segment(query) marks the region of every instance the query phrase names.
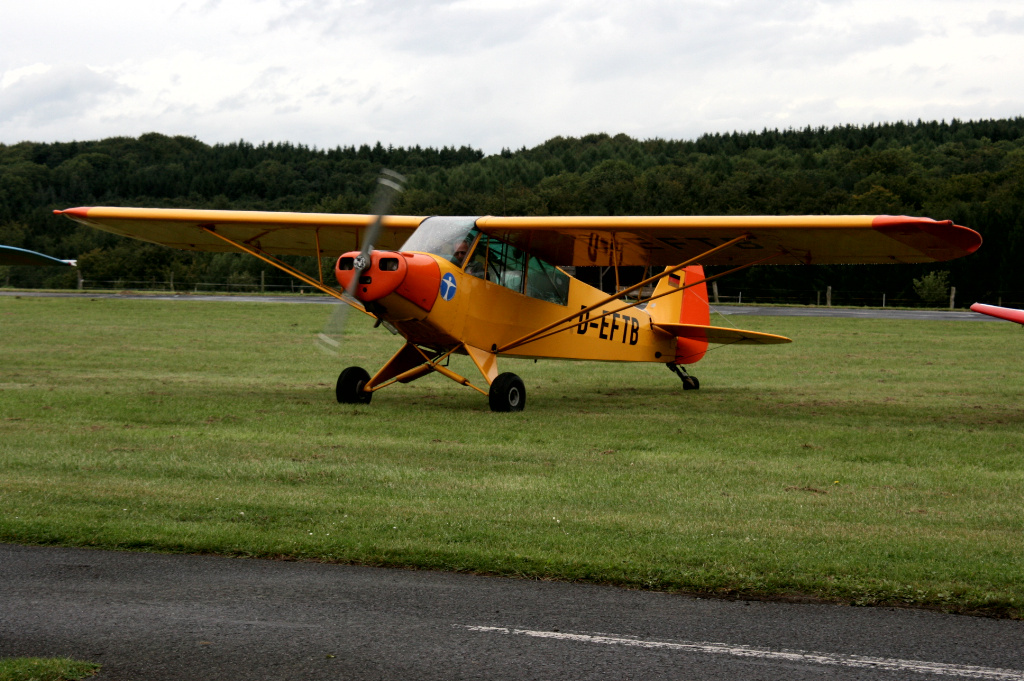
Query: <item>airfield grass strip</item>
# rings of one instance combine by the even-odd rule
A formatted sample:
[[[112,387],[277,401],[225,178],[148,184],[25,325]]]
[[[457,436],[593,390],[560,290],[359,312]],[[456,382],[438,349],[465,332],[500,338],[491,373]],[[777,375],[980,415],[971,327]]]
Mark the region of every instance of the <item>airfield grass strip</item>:
[[[0,681],[78,681],[95,675],[100,670],[100,665],[94,663],[77,661],[67,658],[8,658],[0,660]]]
[[[1021,618],[1024,611],[1024,333],[1010,323],[742,317],[740,326],[793,337],[790,346],[715,349],[691,371],[701,378],[701,391],[683,391],[679,380],[659,365],[502,361],[500,370],[520,373],[528,389],[526,412],[494,415],[481,395],[435,375],[378,392],[370,405],[338,405],[332,391],[339,370],[354,363],[374,371],[397,349],[400,341],[354,314],[341,359],[324,357],[312,344],[329,311],[323,306],[0,297],[0,541],[329,561],[582,581],[727,596],[813,598],[858,604],[895,604]],[[467,358],[453,358],[453,369],[479,381]]]

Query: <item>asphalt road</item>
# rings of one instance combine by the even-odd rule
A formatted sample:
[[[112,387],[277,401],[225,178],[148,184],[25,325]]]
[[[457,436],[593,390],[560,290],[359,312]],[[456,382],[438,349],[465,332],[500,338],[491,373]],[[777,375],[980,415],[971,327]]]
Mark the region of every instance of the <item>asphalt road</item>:
[[[66,656],[101,663],[100,680],[271,679],[744,679],[777,680],[917,679],[958,678],[1024,680],[1024,623],[901,609],[715,600],[597,586],[308,563],[0,545],[0,656]]]

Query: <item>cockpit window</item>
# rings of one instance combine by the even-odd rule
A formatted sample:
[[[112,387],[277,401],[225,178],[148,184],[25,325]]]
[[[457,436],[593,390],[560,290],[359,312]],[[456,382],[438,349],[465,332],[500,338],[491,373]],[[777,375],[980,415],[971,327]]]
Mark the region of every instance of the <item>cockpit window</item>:
[[[561,270],[535,257],[531,257],[519,248],[482,234],[465,268],[466,272],[482,279],[496,283],[519,293],[523,293],[531,297],[562,305],[568,305],[569,276]]]
[[[568,304],[569,277],[564,272],[514,246],[481,234],[479,243],[473,248],[479,234],[473,217],[438,217],[425,219],[400,250],[430,253],[445,258],[471,275],[538,299],[562,305]]]
[[[567,306],[569,289],[569,276],[561,270],[535,257],[530,257],[526,285],[526,294],[531,297]]]
[[[443,257],[460,266],[468,250],[476,236],[475,217],[443,217],[439,216],[425,219],[402,247],[401,251],[412,251],[429,253]]]

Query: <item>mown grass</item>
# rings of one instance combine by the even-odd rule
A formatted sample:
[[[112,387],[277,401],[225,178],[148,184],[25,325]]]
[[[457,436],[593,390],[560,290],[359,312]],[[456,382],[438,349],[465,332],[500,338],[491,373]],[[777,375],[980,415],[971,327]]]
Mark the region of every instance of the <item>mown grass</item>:
[[[93,663],[76,661],[66,658],[10,658],[0,660],[0,681],[78,681],[94,675],[100,669],[100,665]]]
[[[791,336],[790,346],[714,350],[691,371],[702,379],[702,390],[683,392],[679,381],[660,365],[504,361],[500,369],[520,373],[528,389],[525,413],[491,414],[482,395],[437,376],[381,391],[368,406],[340,406],[333,399],[333,379],[349,363],[376,370],[400,342],[354,314],[342,361],[327,358],[312,347],[328,313],[322,306],[247,303],[0,298],[0,541],[290,558],[443,569],[749,597],[810,597],[860,604],[905,604],[1014,617],[1024,616],[1024,335],[1011,323],[733,317],[741,326]],[[478,380],[465,357],[455,359],[452,367]]]

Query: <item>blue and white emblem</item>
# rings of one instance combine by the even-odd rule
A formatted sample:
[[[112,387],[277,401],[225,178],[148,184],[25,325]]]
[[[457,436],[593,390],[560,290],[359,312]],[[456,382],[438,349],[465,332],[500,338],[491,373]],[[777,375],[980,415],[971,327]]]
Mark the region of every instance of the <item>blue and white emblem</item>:
[[[453,274],[449,272],[442,279],[440,286],[440,294],[442,299],[449,302],[454,296],[456,292],[456,280]]]

